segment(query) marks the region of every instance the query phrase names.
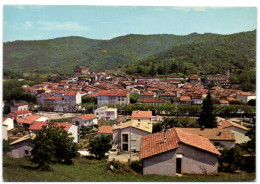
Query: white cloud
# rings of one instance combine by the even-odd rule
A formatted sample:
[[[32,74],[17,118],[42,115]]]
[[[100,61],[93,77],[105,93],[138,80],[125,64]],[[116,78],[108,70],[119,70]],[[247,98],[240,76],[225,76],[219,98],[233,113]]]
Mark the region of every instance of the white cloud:
[[[85,26],[77,24],[79,23],[71,22],[65,22],[49,21],[37,21],[36,24],[39,30],[47,31],[51,30],[55,30],[70,31],[85,31],[89,29]]]
[[[41,31],[77,31],[75,32],[87,31],[88,29],[88,27],[84,26],[74,22],[67,22],[49,21],[39,21],[35,22],[31,21],[26,21],[23,23],[21,23],[13,25],[13,28],[18,29],[20,29],[33,30],[33,29]]]

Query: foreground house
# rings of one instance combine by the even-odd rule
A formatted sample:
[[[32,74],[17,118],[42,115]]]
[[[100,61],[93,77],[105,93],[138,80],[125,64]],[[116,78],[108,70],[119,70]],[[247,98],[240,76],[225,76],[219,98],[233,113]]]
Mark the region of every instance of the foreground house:
[[[248,136],[244,135],[248,132],[248,129],[247,128],[243,126],[228,120],[220,120],[218,123],[218,128],[221,129],[230,129],[232,132],[236,140],[235,143],[239,143],[239,144],[241,143],[246,142],[250,140]]]
[[[94,114],[98,119],[99,120],[113,120],[117,119],[117,109],[115,108],[109,108],[106,106],[102,107],[101,107],[95,110],[94,109]]]
[[[48,122],[49,120],[49,118],[41,116],[35,115],[30,115],[25,118],[22,118],[17,120],[17,125],[21,127],[28,128],[34,123],[38,121],[39,122]]]
[[[21,118],[25,118],[30,115],[32,114],[32,112],[28,110],[24,110],[22,111],[15,111],[10,113],[5,117],[11,118],[15,120],[17,120]]]
[[[113,128],[113,148],[117,148],[118,149],[121,151],[131,151],[135,150],[136,151],[140,151],[141,144],[141,140],[142,136],[148,135],[152,133],[152,124],[147,122],[129,121],[128,122],[122,123],[119,125],[114,125]]]
[[[207,138],[200,136],[184,131],[180,129],[172,128],[170,131],[148,135],[143,137],[142,138],[140,157],[143,161],[143,175],[152,174],[161,175],[176,176],[176,174],[217,174],[219,152],[214,146]]]

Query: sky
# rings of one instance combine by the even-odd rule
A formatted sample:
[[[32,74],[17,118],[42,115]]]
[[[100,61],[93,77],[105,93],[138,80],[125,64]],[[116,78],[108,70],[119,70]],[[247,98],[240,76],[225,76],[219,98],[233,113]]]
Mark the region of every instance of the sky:
[[[59,37],[74,36],[80,36],[95,39],[108,39],[129,34],[165,34],[186,35],[195,32],[203,34],[206,33],[229,34],[253,30],[257,28],[256,20],[257,16],[257,11],[256,7],[220,7],[212,6],[208,7],[204,6],[135,6],[112,6],[70,5],[3,5],[3,42],[19,40],[35,40],[50,39]]]

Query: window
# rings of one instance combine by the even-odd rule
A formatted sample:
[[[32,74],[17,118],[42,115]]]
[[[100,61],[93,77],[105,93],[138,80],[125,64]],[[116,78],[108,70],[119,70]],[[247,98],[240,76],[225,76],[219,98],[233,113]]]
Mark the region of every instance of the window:
[[[133,150],[136,150],[136,145],[131,145],[131,149]]]
[[[29,151],[27,150],[24,151],[26,156],[27,155],[29,154]]]
[[[123,142],[128,142],[128,134],[124,134],[122,135],[123,137]]]
[[[135,141],[136,140],[136,136],[134,135],[132,135],[131,138],[132,141]]]

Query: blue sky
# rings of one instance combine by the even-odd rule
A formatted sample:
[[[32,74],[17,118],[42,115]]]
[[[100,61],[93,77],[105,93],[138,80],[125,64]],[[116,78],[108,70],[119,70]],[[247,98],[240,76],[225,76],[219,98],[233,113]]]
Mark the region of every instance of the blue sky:
[[[208,32],[222,34],[229,34],[246,31],[250,31],[256,29],[256,8],[252,7],[226,7],[222,8],[218,7],[198,7],[142,6],[55,6],[51,5],[47,6],[23,6],[5,5],[3,9],[3,42],[18,40],[33,40],[50,39],[58,37],[72,36],[79,36],[96,39],[109,39],[128,34],[167,34],[186,35],[193,32],[202,33]]]

